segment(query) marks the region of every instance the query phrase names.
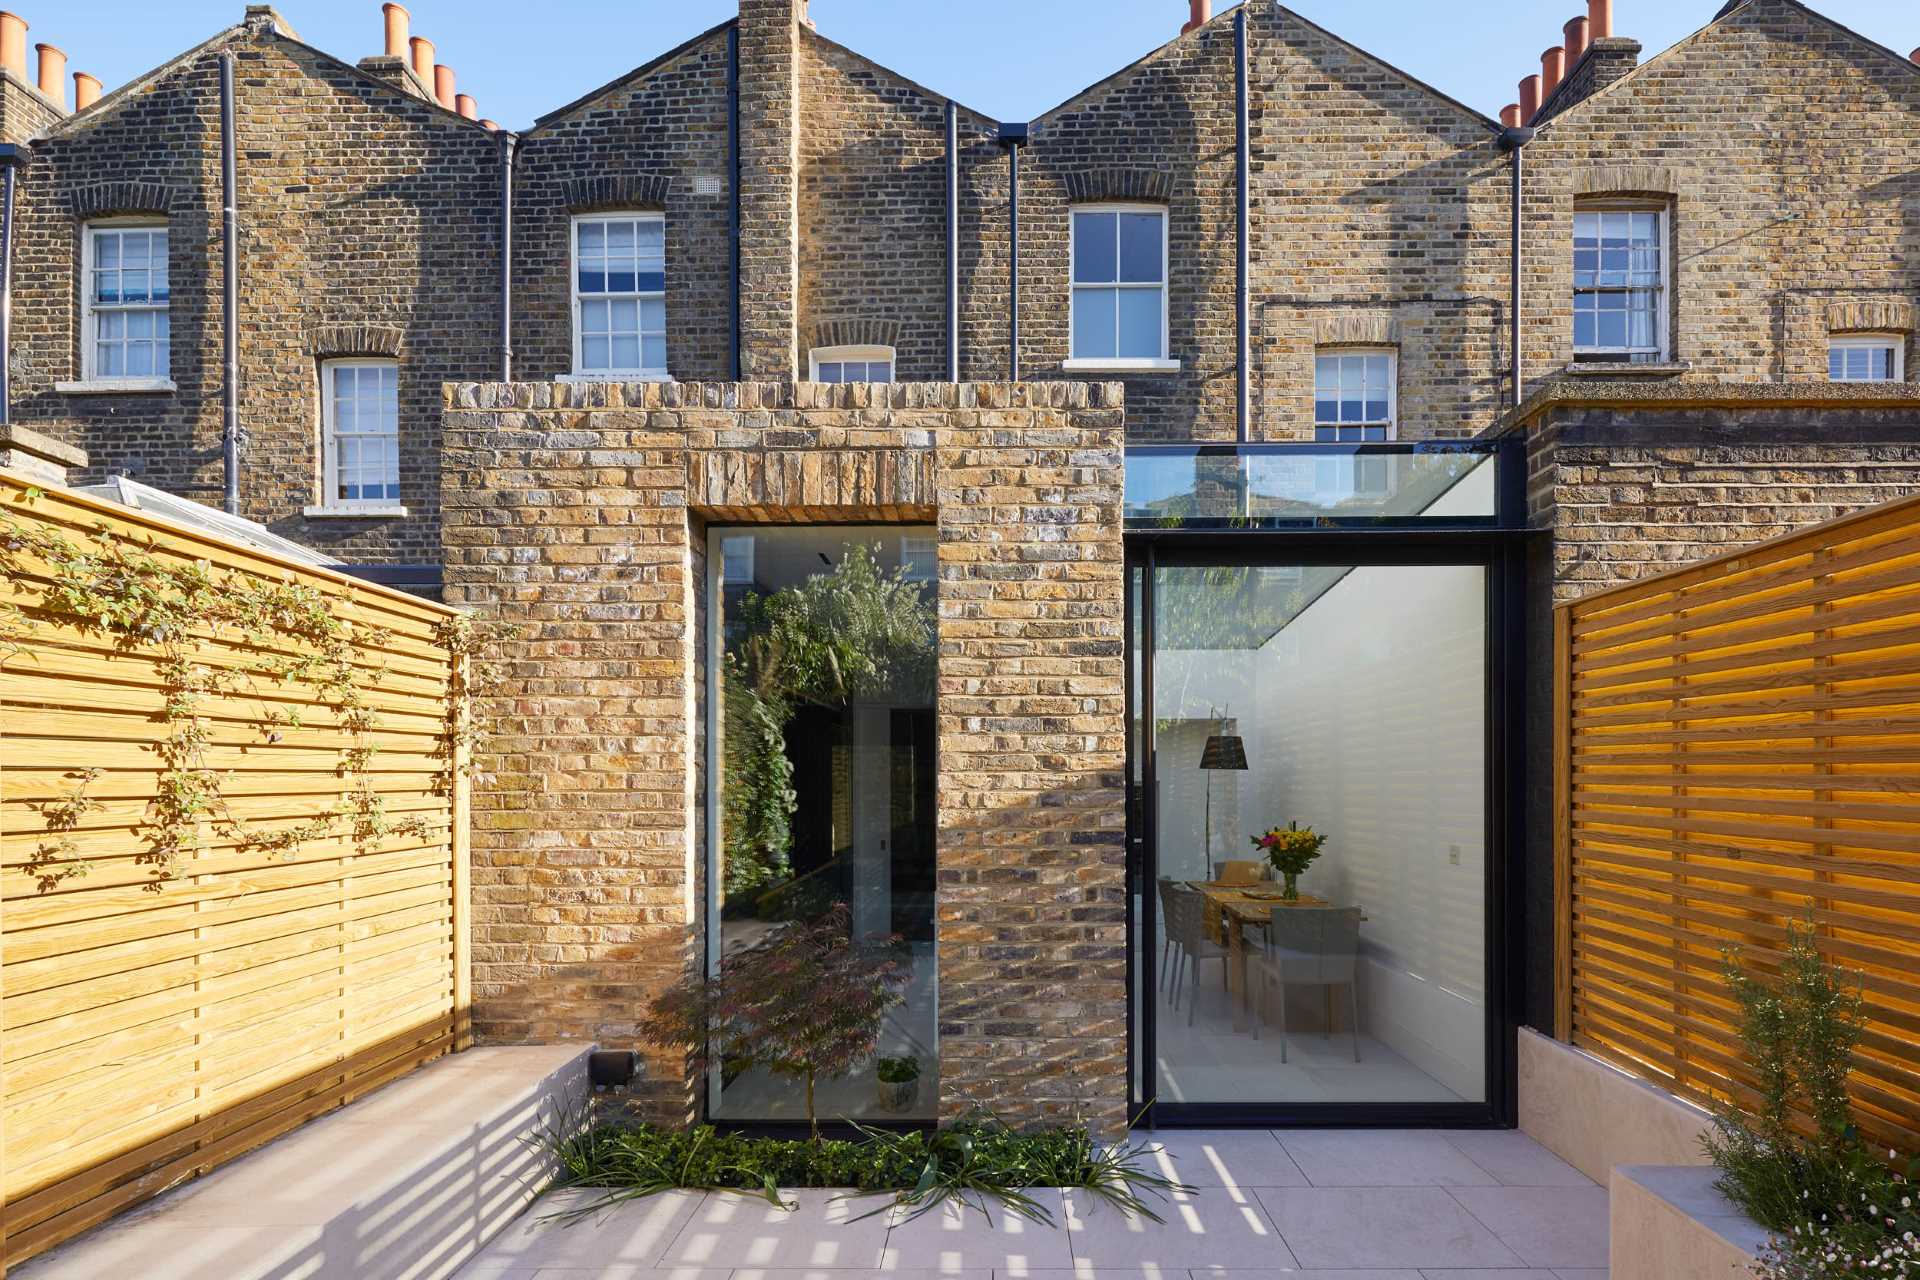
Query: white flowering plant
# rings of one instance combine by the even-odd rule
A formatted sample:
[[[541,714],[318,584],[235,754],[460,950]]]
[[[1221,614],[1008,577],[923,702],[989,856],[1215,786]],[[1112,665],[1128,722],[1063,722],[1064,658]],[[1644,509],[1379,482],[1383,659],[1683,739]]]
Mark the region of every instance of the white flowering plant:
[[[1916,1175],[1920,1175],[1920,1161],[1914,1161],[1905,1175],[1886,1174],[1877,1186],[1861,1186],[1853,1206],[1827,1213],[1774,1237],[1756,1272],[1764,1280],[1824,1280],[1835,1277],[1887,1277],[1893,1280],[1920,1280],[1920,1202],[1916,1202]],[[1897,1158],[1896,1153],[1888,1151],[1889,1160]]]

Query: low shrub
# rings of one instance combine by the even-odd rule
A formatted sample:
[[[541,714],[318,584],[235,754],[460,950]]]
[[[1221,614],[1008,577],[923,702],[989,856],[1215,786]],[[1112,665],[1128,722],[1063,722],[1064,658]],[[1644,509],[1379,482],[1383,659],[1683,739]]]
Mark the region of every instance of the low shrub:
[[[1730,957],[1726,976],[1739,1008],[1741,1037],[1754,1078],[1755,1105],[1746,1108],[1730,1102],[1718,1109],[1705,1149],[1720,1171],[1719,1190],[1774,1235],[1758,1274],[1765,1280],[1813,1280],[1817,1277],[1884,1276],[1920,1280],[1920,1211],[1915,1208],[1913,1177],[1892,1173],[1893,1151],[1885,1162],[1866,1146],[1854,1124],[1846,1087],[1852,1056],[1863,1029],[1861,979],[1832,966],[1821,956],[1813,928],[1789,925],[1786,951],[1776,978],[1755,977]]]
[[[940,1130],[888,1131],[859,1128],[858,1140],[789,1140],[722,1132],[708,1125],[677,1131],[646,1124],[599,1123],[559,1131],[548,1139],[562,1171],[551,1189],[590,1188],[604,1193],[558,1216],[568,1221],[591,1215],[614,1204],[677,1188],[750,1192],[784,1208],[780,1188],[846,1189],[859,1194],[892,1194],[873,1214],[898,1203],[916,1217],[950,1200],[985,1211],[991,1206],[1051,1226],[1052,1214],[1028,1192],[1039,1187],[1079,1188],[1115,1206],[1160,1220],[1146,1200],[1193,1189],[1145,1168],[1146,1146],[1138,1144],[1100,1145],[1081,1125],[1021,1134],[989,1116],[977,1116]]]

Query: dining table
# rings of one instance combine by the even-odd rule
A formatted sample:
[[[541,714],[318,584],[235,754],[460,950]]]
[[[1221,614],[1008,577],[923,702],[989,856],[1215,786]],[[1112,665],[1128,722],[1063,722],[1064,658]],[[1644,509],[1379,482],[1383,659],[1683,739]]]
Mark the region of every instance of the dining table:
[[[1204,928],[1210,936],[1224,943],[1228,950],[1227,971],[1235,1032],[1250,1031],[1252,1014],[1248,991],[1247,959],[1248,949],[1246,935],[1248,928],[1264,928],[1275,909],[1326,907],[1333,905],[1326,899],[1303,892],[1293,899],[1282,898],[1279,884],[1269,882],[1231,883],[1216,881],[1187,881],[1188,886],[1202,894],[1205,902]]]

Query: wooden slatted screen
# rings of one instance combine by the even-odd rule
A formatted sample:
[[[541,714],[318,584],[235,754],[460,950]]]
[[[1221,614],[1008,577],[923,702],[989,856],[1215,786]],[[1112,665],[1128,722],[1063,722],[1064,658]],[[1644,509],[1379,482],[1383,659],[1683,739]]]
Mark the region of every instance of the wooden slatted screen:
[[[1562,606],[1556,614],[1559,1035],[1678,1094],[1701,1100],[1746,1092],[1749,1083],[1722,974],[1727,947],[1762,967],[1777,963],[1789,923],[1811,918],[1824,954],[1862,975],[1868,1020],[1851,1087],[1863,1131],[1879,1143],[1920,1152],[1920,498],[1889,505]]]
[[[392,818],[421,817],[414,830],[368,839],[345,830],[284,850],[250,850],[212,829],[163,884],[143,862],[160,764],[162,681],[156,655],[48,613],[32,574],[0,586],[0,599],[25,609],[24,632],[0,669],[0,1070],[4,1070],[0,1165],[5,1197],[5,1258],[16,1263],[169,1186],[232,1158],[463,1043],[467,1000],[465,789],[447,716],[455,658],[438,638],[450,610],[403,594],[217,540],[182,526],[57,490],[35,496],[16,478],[0,475],[0,518],[81,544],[98,529],[142,553],[315,589],[335,615],[385,631],[387,638],[359,651],[377,750],[365,776]],[[206,702],[207,764],[226,772],[220,791],[251,832],[293,827],[337,804],[361,781],[341,766],[352,743],[331,708],[299,682],[221,694]],[[92,807],[63,838],[60,859],[84,864],[86,875],[47,886],[34,870],[49,840],[46,806],[71,794],[84,770],[100,771],[84,788]],[[195,660],[214,665],[257,661],[261,653],[202,638]],[[300,725],[268,731],[267,706],[300,712]]]

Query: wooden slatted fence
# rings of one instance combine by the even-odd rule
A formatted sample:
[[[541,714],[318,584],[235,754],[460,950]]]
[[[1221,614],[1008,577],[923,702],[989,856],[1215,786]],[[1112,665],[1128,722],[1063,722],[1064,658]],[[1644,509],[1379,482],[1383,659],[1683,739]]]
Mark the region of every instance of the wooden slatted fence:
[[[1863,1131],[1877,1143],[1920,1152],[1920,497],[1888,505],[1561,606],[1556,612],[1556,788],[1559,1035],[1675,1093],[1699,1100],[1751,1094],[1723,973],[1727,948],[1762,968],[1778,963],[1789,924],[1811,919],[1823,954],[1862,975],[1868,1021],[1850,1086]]]
[[[451,720],[462,659],[444,629],[453,611],[377,586],[275,557],[120,507],[0,475],[0,535],[14,569],[0,595],[0,1069],[0,1185],[5,1186],[4,1269],[176,1183],[230,1159],[463,1043],[467,1035],[467,863],[463,732]],[[172,651],[232,677],[199,698],[200,766],[217,776],[221,812],[194,818],[194,843],[163,880],[153,859],[165,750],[182,722],[164,706],[179,684],[157,646],[84,624],[49,600],[45,534],[78,548],[102,531],[107,546],[161,565],[195,565],[248,584],[284,584],[317,593],[326,614],[353,627],[352,678],[329,686],[261,675],[270,661],[313,656],[296,636],[277,649],[228,631],[198,633]],[[270,833],[302,827],[332,809],[331,829],[279,848]],[[372,722],[354,721],[339,692],[346,682],[360,691]]]

